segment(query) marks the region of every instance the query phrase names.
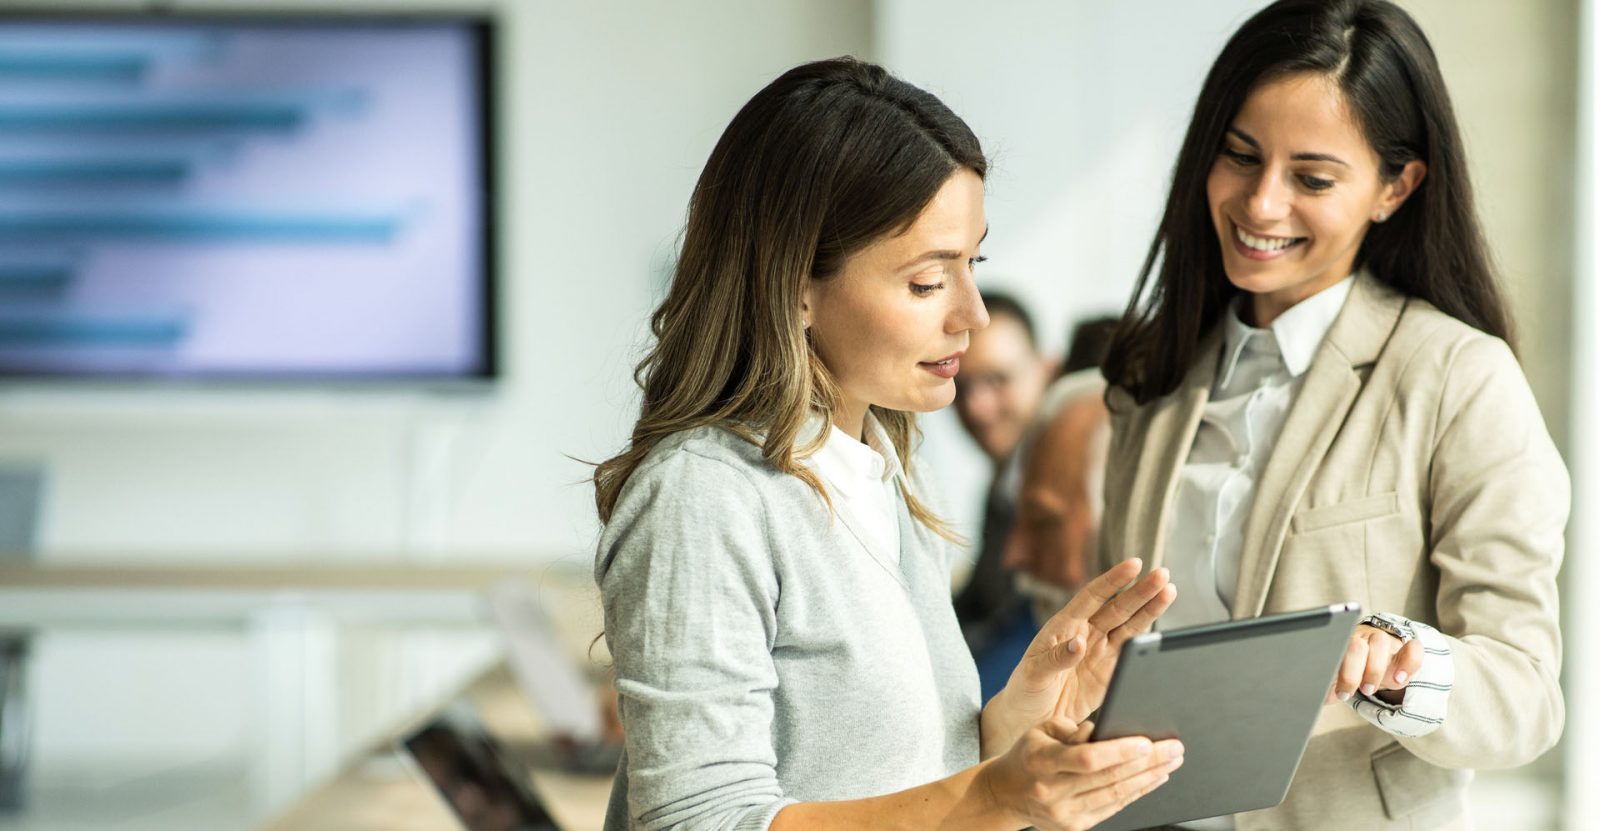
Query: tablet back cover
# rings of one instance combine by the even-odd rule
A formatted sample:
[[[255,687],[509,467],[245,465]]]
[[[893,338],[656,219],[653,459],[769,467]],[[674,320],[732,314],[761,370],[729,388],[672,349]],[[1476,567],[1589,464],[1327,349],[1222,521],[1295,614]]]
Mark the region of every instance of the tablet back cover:
[[[1165,783],[1092,831],[1124,831],[1275,806],[1283,801],[1360,613],[1354,603],[1287,614],[1176,630],[1137,637],[1124,644],[1106,700],[1096,724],[1094,740],[1140,735],[1155,739],[1178,738],[1185,743],[1185,764]]]

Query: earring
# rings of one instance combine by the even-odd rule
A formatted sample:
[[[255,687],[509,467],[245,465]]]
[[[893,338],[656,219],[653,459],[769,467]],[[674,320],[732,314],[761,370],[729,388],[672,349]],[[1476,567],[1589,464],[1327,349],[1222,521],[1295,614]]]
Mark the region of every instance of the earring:
[[[1381,211],[1375,216],[1374,221],[1380,223],[1384,222],[1388,218],[1389,214],[1383,211]]]

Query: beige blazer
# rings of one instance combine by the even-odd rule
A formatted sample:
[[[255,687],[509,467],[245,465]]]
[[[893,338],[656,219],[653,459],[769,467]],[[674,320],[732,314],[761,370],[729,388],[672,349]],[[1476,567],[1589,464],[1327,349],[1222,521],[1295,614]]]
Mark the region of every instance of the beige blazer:
[[[1235,618],[1250,617],[1348,600],[1429,623],[1450,638],[1456,676],[1443,727],[1422,738],[1397,738],[1369,725],[1344,704],[1325,707],[1283,805],[1237,816],[1238,829],[1449,829],[1470,827],[1465,790],[1474,769],[1522,766],[1552,746],[1563,728],[1564,706],[1558,683],[1561,653],[1556,583],[1569,507],[1569,479],[1520,368],[1506,344],[1361,275],[1314,359],[1265,468],[1245,527]],[[1200,358],[1176,391],[1141,407],[1121,388],[1111,391],[1113,428],[1100,550],[1101,566],[1138,555],[1159,568],[1178,478],[1213,383],[1221,341],[1221,326],[1206,339]]]

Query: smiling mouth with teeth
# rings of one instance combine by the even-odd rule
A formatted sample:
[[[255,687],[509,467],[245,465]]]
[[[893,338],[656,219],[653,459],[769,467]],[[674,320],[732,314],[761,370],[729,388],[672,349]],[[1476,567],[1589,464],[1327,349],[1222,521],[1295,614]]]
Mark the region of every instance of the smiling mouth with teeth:
[[[1305,237],[1261,237],[1249,233],[1234,224],[1235,237],[1238,242],[1251,250],[1266,253],[1276,252],[1293,246],[1305,241]]]

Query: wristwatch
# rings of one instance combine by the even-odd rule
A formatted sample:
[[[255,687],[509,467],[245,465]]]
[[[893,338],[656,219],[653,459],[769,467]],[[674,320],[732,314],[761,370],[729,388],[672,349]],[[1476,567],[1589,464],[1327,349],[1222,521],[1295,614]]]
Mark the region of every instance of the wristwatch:
[[[1388,613],[1377,613],[1366,615],[1359,624],[1370,626],[1398,638],[1403,643],[1408,642],[1415,639],[1415,632],[1409,620],[1401,616]]]

